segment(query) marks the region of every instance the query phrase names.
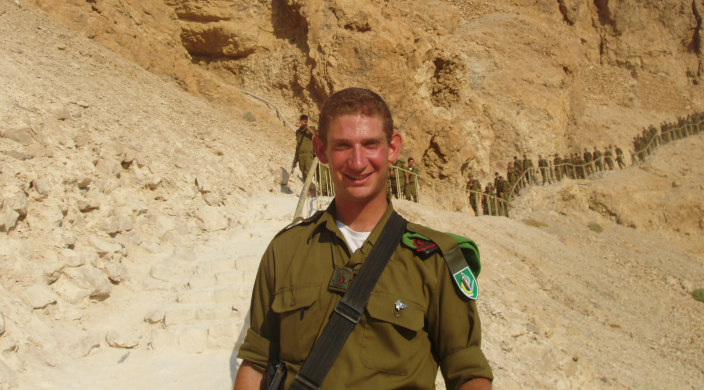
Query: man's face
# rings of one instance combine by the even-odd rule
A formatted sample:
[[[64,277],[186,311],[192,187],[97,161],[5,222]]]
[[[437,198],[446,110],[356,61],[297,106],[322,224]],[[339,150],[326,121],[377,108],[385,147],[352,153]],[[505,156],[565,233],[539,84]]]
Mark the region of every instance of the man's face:
[[[308,119],[300,119],[300,126],[304,126],[308,123]]]
[[[391,140],[387,140],[386,136],[383,130],[383,120],[377,116],[366,116],[359,114],[349,114],[332,119],[328,128],[326,144],[317,136],[313,141],[315,150],[320,161],[329,165],[331,176],[335,186],[336,196],[342,202],[367,203],[373,200],[385,200],[386,194],[386,182],[390,164],[395,161],[401,148],[402,140],[400,134],[394,133]]]
[[[413,159],[409,160],[408,161],[408,166],[409,168],[413,168],[415,166],[414,161]]]

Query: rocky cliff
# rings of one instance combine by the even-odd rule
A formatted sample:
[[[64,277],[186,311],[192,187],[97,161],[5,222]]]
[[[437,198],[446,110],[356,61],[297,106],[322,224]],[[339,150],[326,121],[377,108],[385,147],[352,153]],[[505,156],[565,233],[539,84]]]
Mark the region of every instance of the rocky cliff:
[[[515,153],[564,152],[595,144],[616,143],[625,146],[639,127],[703,108],[700,0],[679,0],[626,2],[603,0],[474,1],[300,0],[249,1],[227,0],[94,0],[88,1],[32,0],[35,4],[65,24],[152,71],[176,79],[186,90],[232,106],[243,102],[240,94],[226,86],[235,86],[264,96],[281,105],[290,120],[301,112],[315,115],[321,102],[334,90],[358,84],[379,91],[389,102],[396,117],[396,126],[406,139],[405,155],[414,155],[428,174],[460,184],[467,173],[488,175]]]

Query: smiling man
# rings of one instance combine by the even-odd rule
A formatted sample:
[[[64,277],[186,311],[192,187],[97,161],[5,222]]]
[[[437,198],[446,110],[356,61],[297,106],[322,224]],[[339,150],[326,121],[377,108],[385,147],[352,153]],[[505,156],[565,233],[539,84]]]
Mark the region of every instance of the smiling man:
[[[272,241],[262,259],[253,291],[250,328],[238,355],[243,361],[236,376],[235,389],[269,388],[268,368],[284,368],[287,373],[281,384],[281,388],[433,388],[438,367],[442,372],[448,389],[487,389],[491,387],[492,372],[481,348],[480,324],[475,302],[477,296],[475,276],[479,273],[479,255],[474,243],[461,237],[448,235],[405,221],[395,213],[385,191],[389,165],[395,161],[401,149],[402,137],[393,131],[393,120],[386,104],[377,94],[365,89],[349,88],[334,94],[325,104],[320,114],[319,135],[312,140],[318,158],[329,166],[336,193],[334,201],[328,209],[283,230]],[[319,360],[317,353],[331,331],[325,326],[339,320],[341,299],[347,292],[367,283],[366,263],[374,264],[379,256],[368,256],[377,247],[390,246],[390,253],[358,317],[344,315],[352,324],[350,333],[332,338],[340,349],[321,375],[311,363]],[[401,240],[388,242],[380,238],[400,219]]]

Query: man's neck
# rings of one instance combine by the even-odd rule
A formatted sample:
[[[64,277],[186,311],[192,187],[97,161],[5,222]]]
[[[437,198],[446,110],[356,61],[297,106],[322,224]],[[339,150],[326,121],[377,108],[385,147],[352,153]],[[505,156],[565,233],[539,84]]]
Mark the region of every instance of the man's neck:
[[[348,226],[353,230],[359,232],[371,232],[381,219],[389,206],[387,199],[383,197],[368,202],[360,203],[346,201],[342,199],[335,198],[335,207],[336,219]]]

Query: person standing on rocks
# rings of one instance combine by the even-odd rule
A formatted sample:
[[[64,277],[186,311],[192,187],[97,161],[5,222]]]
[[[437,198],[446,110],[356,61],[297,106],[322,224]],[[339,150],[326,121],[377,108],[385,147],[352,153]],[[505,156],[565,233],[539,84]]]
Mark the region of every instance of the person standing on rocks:
[[[300,116],[300,126],[296,131],[296,147],[294,159],[294,167],[297,162],[297,164],[302,173],[303,179],[305,181],[314,159],[314,152],[312,143],[312,139],[315,134],[315,128],[308,124],[308,116],[304,114]]]
[[[436,231],[406,221],[396,213],[385,191],[389,165],[398,157],[402,142],[400,134],[393,132],[393,120],[386,104],[376,93],[361,88],[348,88],[332,95],[322,108],[319,121],[320,133],[313,141],[318,158],[329,165],[336,195],[329,208],[284,229],[271,242],[262,259],[253,290],[250,327],[237,356],[243,360],[236,375],[235,389],[268,388],[265,368],[271,367],[282,388],[433,388],[439,366],[448,389],[490,389],[493,374],[481,348],[481,331],[476,302],[476,280],[473,275],[479,272],[478,251],[470,240]],[[358,300],[347,298],[368,285],[372,291]],[[449,272],[455,262],[462,269],[456,273]]]
[[[404,171],[405,181],[405,190],[404,194],[406,199],[418,203],[418,191],[420,186],[420,182],[418,176],[420,172],[419,168],[415,167],[415,163],[413,157],[409,157],[407,161],[408,163],[408,172]]]

